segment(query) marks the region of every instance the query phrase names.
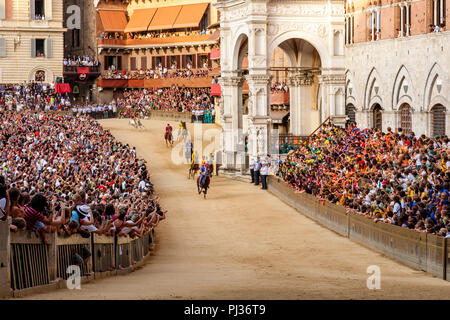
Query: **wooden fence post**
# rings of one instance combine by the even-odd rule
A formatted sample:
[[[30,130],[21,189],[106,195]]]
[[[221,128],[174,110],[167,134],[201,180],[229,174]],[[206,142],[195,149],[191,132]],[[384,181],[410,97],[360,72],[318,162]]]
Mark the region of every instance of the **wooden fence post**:
[[[8,219],[9,220],[0,222],[0,297],[4,297],[11,296],[12,292],[11,286],[10,263],[10,232],[9,227],[11,220],[9,216]]]

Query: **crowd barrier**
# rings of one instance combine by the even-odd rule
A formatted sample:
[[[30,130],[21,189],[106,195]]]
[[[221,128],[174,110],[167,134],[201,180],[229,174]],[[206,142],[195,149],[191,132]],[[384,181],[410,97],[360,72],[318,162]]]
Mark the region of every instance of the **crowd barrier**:
[[[191,112],[187,112],[167,111],[157,111],[154,110],[150,111],[150,119],[155,119],[173,121],[178,121],[180,120],[189,123],[191,122],[192,113]]]
[[[56,234],[46,234],[46,240],[47,244],[43,244],[42,239],[34,233],[27,231],[20,231],[16,233],[9,233],[9,222],[0,222],[0,297],[19,296],[34,289],[44,289],[52,287],[62,287],[58,283],[68,279],[74,272],[71,266],[78,266],[81,278],[84,281],[134,270],[138,266],[142,265],[143,261],[150,253],[149,245],[153,244],[154,234],[153,229],[140,238],[132,239],[128,237],[116,237],[94,234],[85,239],[78,234],[67,237],[62,237]]]
[[[268,181],[268,190],[283,201],[323,226],[364,246],[378,251],[392,259],[418,270],[424,271],[444,280],[450,281],[450,248],[448,239],[431,234],[423,233],[380,222],[376,222],[364,216],[348,211],[344,207],[320,200],[309,194],[296,192],[284,182],[274,176],[269,176]]]

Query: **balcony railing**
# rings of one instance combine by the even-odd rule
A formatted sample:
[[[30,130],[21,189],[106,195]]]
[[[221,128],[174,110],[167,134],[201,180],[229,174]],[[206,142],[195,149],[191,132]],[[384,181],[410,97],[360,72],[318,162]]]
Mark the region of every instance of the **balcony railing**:
[[[91,73],[93,74],[100,73],[100,66],[64,66],[63,71],[64,69],[64,73],[78,73],[78,68],[88,68],[90,75]]]
[[[207,41],[211,36],[211,34],[207,34],[205,35],[198,35],[182,36],[162,37],[134,39],[108,39],[102,38],[98,39],[98,45],[107,46],[111,45],[116,46],[142,45],[152,45],[181,43],[202,42]]]

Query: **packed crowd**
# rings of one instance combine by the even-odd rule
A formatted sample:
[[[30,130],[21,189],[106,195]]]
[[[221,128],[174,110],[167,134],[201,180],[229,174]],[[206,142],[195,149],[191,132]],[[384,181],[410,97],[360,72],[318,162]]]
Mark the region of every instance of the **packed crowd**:
[[[176,64],[172,65],[170,69],[160,66],[154,69],[136,70],[131,71],[121,70],[117,70],[114,68],[109,68],[102,76],[103,79],[130,79],[134,80],[153,79],[159,79],[182,78],[186,79],[197,78],[201,78],[208,77],[210,71],[207,67],[207,63],[206,62],[203,69],[197,69],[193,70],[188,62],[187,69],[177,69]]]
[[[448,137],[438,137],[430,138],[425,136],[415,137],[414,133],[403,133],[401,129],[394,133],[389,127],[387,134],[371,128],[362,130],[353,126],[346,129],[326,125],[322,130],[308,139],[295,151],[291,151],[279,169],[278,176],[299,192],[304,192],[314,195],[320,199],[344,206],[350,210],[366,216],[378,222],[388,223],[410,229],[450,237],[450,206],[449,201],[450,179],[450,145]]]
[[[29,110],[41,111],[58,110],[66,110],[70,109],[72,105],[70,97],[68,94],[60,94],[55,92],[55,87],[54,83],[49,84],[34,82],[23,84],[10,84],[0,85],[0,110],[16,111]]]
[[[153,110],[187,112],[192,112],[195,110],[210,110],[214,109],[213,100],[210,94],[210,88],[197,88],[177,87],[173,86],[169,88],[140,89],[130,90],[125,90],[123,97],[116,99],[117,108],[121,111],[121,116],[129,116],[133,114],[139,115],[143,117],[147,116],[149,111]]]
[[[87,56],[69,56],[65,58],[64,57],[63,64],[65,66],[86,66],[84,67],[91,66],[99,66],[99,62],[93,57],[89,56],[85,55]]]
[[[81,116],[81,115],[93,117],[91,118],[96,119],[101,119],[108,118],[117,117],[117,108],[114,102],[107,104],[94,104],[78,105],[74,106],[71,110],[72,111],[72,115],[77,116]]]
[[[189,31],[167,32],[129,32],[131,33],[107,32],[101,33],[99,37],[101,39],[115,39],[119,40],[134,39],[144,39],[159,38],[178,37],[185,36],[200,35],[211,34],[215,31],[210,29],[206,30],[193,30]]]
[[[90,233],[136,237],[140,236],[165,218],[165,214],[153,189],[145,161],[137,157],[136,150],[115,140],[113,136],[96,122],[85,117],[64,116],[48,113],[35,113],[28,111],[19,113],[2,111],[2,125],[0,129],[0,220],[5,220],[9,215],[12,219],[11,231],[25,229],[39,233],[45,244],[46,234],[56,232],[67,236],[76,233],[88,238]]]

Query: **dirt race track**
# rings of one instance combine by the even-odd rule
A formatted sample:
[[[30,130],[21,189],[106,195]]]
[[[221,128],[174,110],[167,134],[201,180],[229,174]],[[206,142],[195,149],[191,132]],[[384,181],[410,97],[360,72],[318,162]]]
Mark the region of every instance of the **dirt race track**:
[[[249,183],[237,181],[224,177],[214,177],[206,200],[197,194],[194,180],[187,180],[187,165],[174,165],[171,161],[171,150],[165,146],[162,135],[167,121],[144,120],[145,131],[139,131],[129,126],[127,120],[104,120],[103,124],[122,142],[135,146],[139,155],[147,160],[154,183],[163,205],[168,210],[167,219],[157,227],[157,248],[144,267],[130,274],[93,281],[83,285],[81,290],[62,289],[48,293],[26,297],[36,299],[450,299],[450,283],[404,266],[361,246],[322,227],[302,215],[270,194]],[[366,282],[369,275],[365,272],[370,264],[381,267],[381,290],[367,290]],[[176,122],[170,122],[173,127],[177,127]]]

